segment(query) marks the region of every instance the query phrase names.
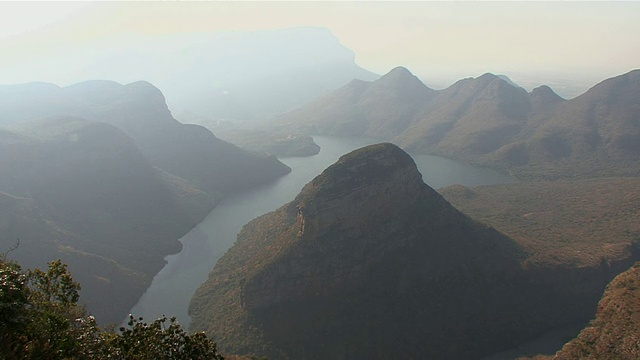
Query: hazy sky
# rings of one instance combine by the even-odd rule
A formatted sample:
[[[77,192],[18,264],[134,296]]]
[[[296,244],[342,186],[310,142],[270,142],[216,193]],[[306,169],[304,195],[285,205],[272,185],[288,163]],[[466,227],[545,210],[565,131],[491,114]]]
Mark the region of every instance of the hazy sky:
[[[404,65],[427,82],[444,85],[462,77],[478,76],[485,72],[508,75],[517,82],[554,84],[557,80],[593,83],[640,67],[640,3],[636,2],[112,2],[106,3],[0,2],[0,83],[8,82],[2,73],[16,64],[29,63],[54,51],[59,51],[116,34],[169,34],[177,32],[201,32],[223,30],[247,31],[305,26],[320,26],[329,28],[345,46],[355,51],[357,64],[381,75],[397,65]]]

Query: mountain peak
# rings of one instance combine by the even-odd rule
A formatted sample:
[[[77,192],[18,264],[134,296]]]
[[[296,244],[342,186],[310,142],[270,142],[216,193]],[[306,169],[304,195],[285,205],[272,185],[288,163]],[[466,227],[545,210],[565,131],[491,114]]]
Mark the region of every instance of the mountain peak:
[[[388,72],[387,75],[394,75],[399,76],[397,75],[408,76],[413,76],[413,74],[405,67],[401,66],[397,66]]]
[[[461,79],[446,89],[456,93],[462,90],[465,91],[470,91],[469,95],[473,94],[477,91],[480,91],[486,88],[491,88],[495,89],[502,88],[515,88],[520,89],[519,86],[515,85],[503,75],[496,75],[488,72],[474,78],[473,77]],[[510,85],[507,87],[503,85]]]
[[[533,101],[540,101],[546,103],[552,102],[553,103],[563,101],[564,99],[555,93],[549,86],[545,85],[540,86],[535,88],[531,91],[530,96]]]
[[[401,66],[399,66],[394,68],[386,74],[374,82],[374,84],[377,83],[391,84],[402,85],[418,86],[422,88],[428,89],[424,83],[420,80],[406,68]]]
[[[193,330],[203,330],[218,338],[224,337],[227,352],[254,352],[275,358],[343,359],[352,358],[392,358],[400,348],[406,354],[420,354],[427,358],[465,358],[488,351],[459,338],[490,328],[512,297],[499,289],[505,289],[503,274],[518,274],[520,251],[510,239],[465,217],[423,182],[412,159],[395,145],[384,143],[366,147],[347,154],[308,184],[292,202],[245,225],[233,247],[218,261],[208,279],[196,293],[189,310]],[[470,332],[466,326],[460,331],[448,325],[465,322],[473,314],[481,314]],[[513,331],[498,326],[500,342]],[[450,351],[463,344],[465,353]],[[417,338],[409,334],[433,334]],[[339,344],[327,350],[326,343]],[[212,314],[223,307],[224,314]],[[449,330],[440,336],[442,328]]]
[[[483,81],[492,81],[496,79],[499,79],[499,76],[489,72],[487,72],[476,78],[476,80]]]
[[[395,168],[402,168],[406,166],[411,166],[415,168],[415,164],[412,158],[405,152],[395,145],[390,143],[381,143],[370,145],[353,151],[340,157],[338,161],[323,172],[327,176],[332,176],[345,171],[349,173],[361,171],[365,167],[372,167],[372,170],[379,170],[383,172],[386,170],[392,170]],[[379,174],[372,174],[376,176]]]
[[[480,76],[474,79],[476,81],[486,85],[490,84],[494,84],[494,83],[502,85],[503,84],[507,84],[516,89],[520,89],[521,87],[511,80],[508,76],[501,74],[495,74],[487,72]]]
[[[166,103],[164,95],[157,87],[150,83],[146,81],[138,81],[125,85],[124,88],[128,92],[135,94],[141,97],[160,105],[164,108],[166,108]]]
[[[342,156],[339,160],[324,171],[303,189],[300,201],[305,202],[302,198],[317,197],[325,197],[333,198],[337,196],[346,196],[355,191],[359,191],[373,184],[387,181],[392,178],[402,177],[406,184],[411,183],[414,190],[422,184],[422,178],[412,158],[405,152],[395,145],[390,143],[381,143],[362,148]]]

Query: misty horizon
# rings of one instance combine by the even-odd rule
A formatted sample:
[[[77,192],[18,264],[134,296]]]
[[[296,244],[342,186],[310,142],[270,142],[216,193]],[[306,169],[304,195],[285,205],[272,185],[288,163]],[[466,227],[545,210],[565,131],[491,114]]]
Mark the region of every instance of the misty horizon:
[[[211,65],[227,67],[231,73],[241,73],[243,64],[232,66],[234,47],[223,37],[259,39],[285,29],[315,28],[330,32],[339,45],[352,54],[355,64],[380,76],[397,66],[407,67],[426,84],[435,89],[446,88],[461,79],[489,73],[506,75],[528,91],[540,85],[548,85],[564,98],[573,98],[605,78],[623,74],[638,67],[635,59],[640,58],[640,47],[632,36],[639,32],[639,4],[631,3],[359,3],[185,3],[0,3],[3,25],[0,29],[0,49],[5,55],[0,61],[0,83],[9,84],[42,81],[64,86],[87,80],[102,79],[125,83],[141,80],[148,81],[171,94],[168,77],[181,76],[165,74],[171,69],[159,67],[152,59],[174,64],[182,58],[186,65],[203,66],[189,63],[190,58],[199,59],[188,52],[205,43],[213,44],[204,60],[217,52],[218,62]],[[323,48],[327,44],[310,42],[306,47],[297,42],[295,51],[302,52]],[[252,62],[249,71],[255,75],[256,62]],[[252,47],[262,46],[259,40],[254,40]],[[217,76],[217,82],[224,82],[224,77]]]
[[[637,359],[640,352],[640,205],[640,2],[296,2],[0,2],[0,266],[3,282],[0,292],[0,358],[204,358],[343,359],[427,358],[468,360],[574,359],[588,353],[600,359]]]

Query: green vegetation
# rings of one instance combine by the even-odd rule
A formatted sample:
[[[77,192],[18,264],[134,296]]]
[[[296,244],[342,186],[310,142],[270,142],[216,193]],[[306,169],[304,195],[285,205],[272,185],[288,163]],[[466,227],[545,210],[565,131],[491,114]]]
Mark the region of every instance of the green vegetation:
[[[186,333],[174,318],[168,319],[164,317],[148,324],[131,316],[127,327],[121,327],[119,332],[100,329],[94,317],[86,314],[85,310],[78,305],[80,284],[74,281],[65,264],[58,260],[49,263],[47,271],[35,270],[23,271],[18,263],[6,259],[5,254],[0,254],[0,358],[5,359],[183,359],[224,359],[217,351],[216,343],[208,339],[204,333],[190,334]]]
[[[607,283],[639,258],[640,178],[612,178],[575,181],[533,182],[472,188],[457,186],[441,189],[444,198],[424,184],[408,156],[393,144],[377,144],[347,154],[304,187],[294,201],[246,224],[233,247],[221,258],[191,301],[192,329],[203,330],[221,341],[227,351],[242,354],[262,354],[275,358],[391,358],[399,352],[405,357],[464,359],[480,357],[511,348],[541,334],[571,324],[584,324],[590,319]],[[448,204],[446,199],[462,210],[466,216]]]
[[[441,194],[457,208],[476,220],[490,225],[514,239],[531,254],[526,264],[551,265],[566,264],[579,267],[596,266],[628,257],[637,250],[640,242],[640,178],[603,178],[575,181],[529,182],[502,185],[482,186],[471,189],[460,186],[452,186],[440,190]]]
[[[0,130],[0,249],[17,237],[24,239],[22,247],[12,255],[25,267],[43,267],[49,259],[61,258],[83,284],[82,301],[99,320],[109,323],[121,321],[149,285],[153,277],[165,264],[165,256],[180,251],[181,245],[178,240],[205,217],[225,194],[269,181],[291,170],[274,157],[258,156],[219,139],[202,126],[181,124],[173,118],[160,91],[149,83],[140,82],[124,85],[108,81],[89,81],[63,88],[49,84],[36,83],[3,86],[0,101],[0,127],[11,126]]]
[[[623,178],[602,178],[583,180],[526,182],[504,185],[482,186],[471,189],[458,185],[440,189],[440,193],[456,207],[473,218],[494,227],[517,241],[530,255],[522,264],[529,269],[554,269],[554,276],[560,279],[563,272],[577,274],[581,271],[587,274],[582,280],[556,281],[558,291],[565,291],[576,284],[593,289],[585,294],[592,299],[586,301],[586,296],[575,301],[575,306],[587,303],[594,304],[584,309],[591,318],[596,308],[595,304],[602,294],[603,284],[629,267],[630,263],[640,258],[640,178]],[[621,279],[633,280],[632,273],[617,278],[610,284],[598,307],[597,319],[576,339],[570,342],[555,356],[539,355],[533,358],[537,360],[564,359],[638,359],[638,349],[631,346],[638,343],[638,301],[640,295],[633,285],[620,290]],[[638,264],[633,271],[638,281]],[[601,276],[606,271],[609,276]]]
[[[308,134],[367,136],[390,140],[413,153],[427,153],[508,171],[518,178],[531,180],[582,179],[596,177],[640,175],[640,129],[637,119],[639,108],[637,100],[640,89],[640,69],[601,82],[579,97],[565,101],[547,87],[540,87],[529,93],[493,74],[485,74],[477,78],[460,80],[448,88],[435,91],[427,88],[406,70],[395,69],[374,82],[353,82],[296,110],[291,111],[273,119],[274,125],[289,131],[293,129]]]
[[[308,134],[319,134],[339,136],[362,136],[374,138],[389,139],[405,130],[419,114],[424,104],[428,102],[434,95],[435,91],[427,87],[416,77],[403,67],[396,67],[387,74],[372,82],[363,81],[354,79],[345,86],[315,100],[300,108],[273,118],[271,126],[287,132],[292,131],[302,132]]]
[[[8,242],[19,237],[23,244],[11,255],[26,268],[43,268],[50,259],[61,258],[83,285],[82,303],[102,322],[109,323],[121,321],[150,283],[152,278],[165,265],[164,256],[180,251],[181,245],[177,240],[199,222],[214,206],[216,201],[184,180],[153,167],[126,134],[111,125],[86,121],[71,117],[61,117],[32,123],[18,131],[4,131],[0,143],[0,205],[0,249],[9,247]]]
[[[577,359],[594,360],[601,359],[634,360],[640,358],[640,262],[636,262],[631,268],[617,276],[607,287],[599,303],[595,318],[576,338],[568,342],[562,349],[552,356],[540,355],[530,358],[534,360],[570,360]]]
[[[205,192],[213,198],[223,193],[240,190],[269,181],[289,172],[289,168],[274,157],[268,157],[250,153],[217,138],[209,130],[197,125],[179,123],[172,115],[160,90],[144,81],[123,85],[114,82],[97,80],[84,82],[62,88],[50,85],[43,88],[42,84],[10,85],[3,89],[12,96],[0,99],[0,126],[15,125],[22,127],[34,120],[61,116],[66,117],[73,116],[94,122],[106,123],[115,127],[126,134],[148,162],[153,166],[182,179],[192,186]],[[69,133],[73,128],[67,128],[59,134]]]
[[[607,282],[630,264],[627,252],[581,267],[537,261],[530,247],[460,213],[424,183],[409,157],[394,145],[378,143],[344,156],[303,188],[294,201],[245,225],[233,247],[217,262],[208,279],[197,291],[191,302],[192,329],[203,330],[220,341],[226,351],[242,354],[263,354],[273,358],[307,359],[392,358],[400,352],[405,358],[466,359],[486,355],[515,346],[532,337],[563,325],[588,321]],[[478,195],[464,187],[461,195],[471,198]]]
[[[461,82],[443,91],[440,103],[436,102],[429,106],[434,108],[421,121],[422,128],[413,127],[397,138],[400,144],[413,151],[434,153],[472,163],[495,167],[509,171],[518,178],[532,180],[579,179],[614,176],[640,176],[640,161],[638,157],[640,130],[637,120],[638,107],[637,98],[640,91],[640,71],[636,70],[601,82],[579,97],[565,101],[556,96],[549,88],[539,88],[528,94],[522,89],[513,87],[494,77],[491,82],[482,82],[484,77]],[[444,129],[439,137],[433,137],[439,128]],[[496,87],[502,91],[493,91]]]
[[[616,277],[608,286],[599,304],[595,319],[583,330],[577,338],[565,345],[561,351],[556,354],[555,359],[559,360],[582,359],[592,360],[599,359],[609,359],[630,360],[640,358],[640,263],[636,263],[632,268]]]

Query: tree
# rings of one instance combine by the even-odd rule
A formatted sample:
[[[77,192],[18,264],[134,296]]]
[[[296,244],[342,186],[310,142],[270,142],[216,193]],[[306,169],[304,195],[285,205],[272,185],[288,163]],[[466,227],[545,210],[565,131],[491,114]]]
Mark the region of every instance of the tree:
[[[78,305],[80,285],[74,281],[66,265],[59,260],[49,263],[47,272],[37,269],[24,272],[18,263],[6,260],[5,254],[0,254],[0,359],[141,359],[224,359],[217,351],[216,343],[207,338],[203,332],[191,335],[184,331],[175,318],[168,319],[164,317],[156,320],[150,324],[144,323],[142,318],[135,319],[131,314],[128,327],[122,327],[119,332],[101,330],[93,316],[87,315],[85,309]]]
[[[223,359],[217,352],[215,343],[207,339],[205,333],[198,333],[191,335],[187,334],[178,323],[175,317],[169,319],[165,316],[156,320],[150,324],[144,323],[142,318],[137,319],[131,314],[128,323],[129,328],[120,328],[121,334],[111,340],[110,344],[118,358],[139,360],[148,359],[174,359],[179,360],[202,359]]]
[[[1,353],[6,355],[13,353],[13,349],[18,342],[17,338],[23,333],[28,321],[27,309],[29,294],[28,289],[26,285],[27,279],[26,275],[22,273],[18,264],[5,261],[4,256],[0,260],[0,349]]]

